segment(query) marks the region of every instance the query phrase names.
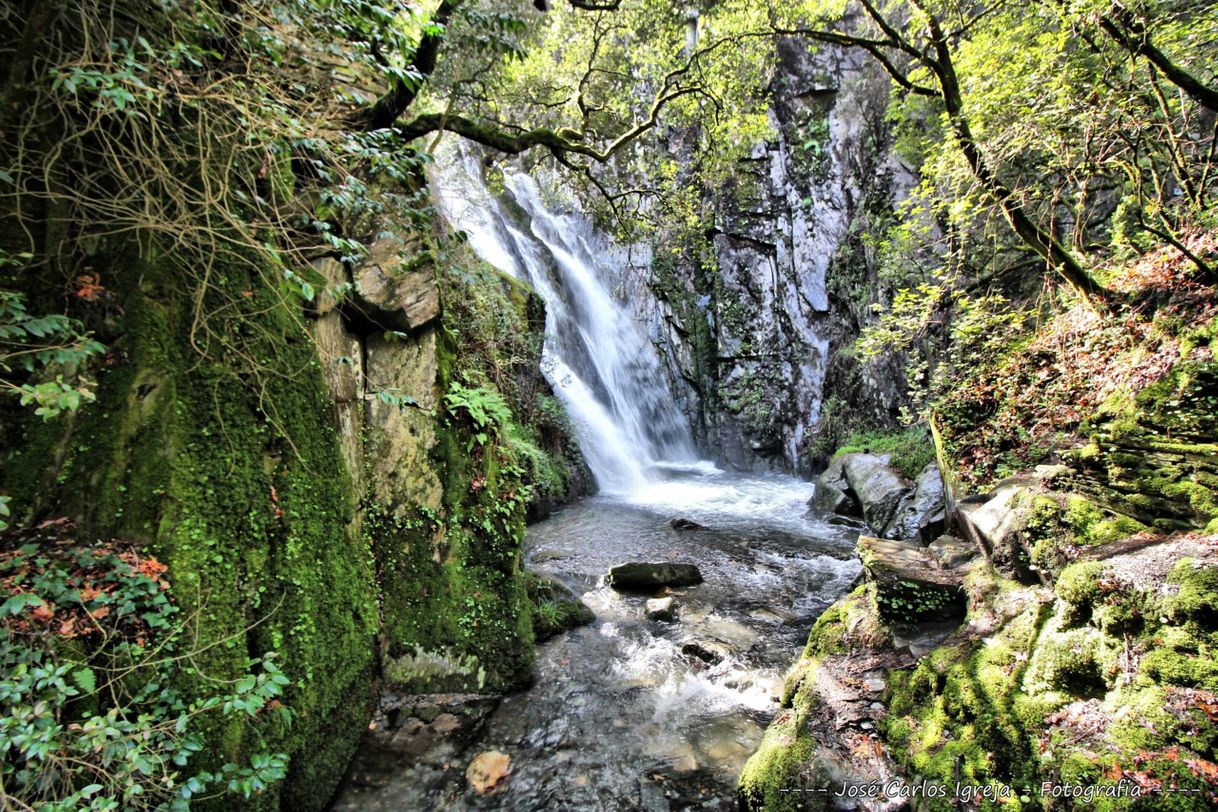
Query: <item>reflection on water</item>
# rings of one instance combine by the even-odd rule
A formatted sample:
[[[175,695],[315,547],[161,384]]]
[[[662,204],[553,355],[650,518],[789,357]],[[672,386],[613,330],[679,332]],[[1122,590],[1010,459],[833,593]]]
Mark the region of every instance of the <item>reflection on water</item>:
[[[679,467],[641,493],[590,499],[530,528],[526,542],[526,565],[569,585],[597,615],[596,623],[558,637],[538,651],[538,683],[530,690],[504,698],[487,719],[478,737],[461,750],[451,742],[422,757],[397,757],[375,775],[356,764],[361,780],[346,787],[336,806],[345,809],[611,809],[734,808],[734,781],[775,709],[774,700],[782,675],[802,646],[815,615],[850,586],[859,573],[851,533],[802,517],[811,486],[789,477],[734,475],[701,465]],[[670,624],[646,619],[643,606],[648,596],[621,594],[603,585],[609,567],[630,560],[691,562],[700,566],[705,583],[674,591],[681,609],[679,622]],[[511,775],[505,791],[485,798],[465,787],[464,767],[477,752],[495,749],[511,756]],[[691,641],[726,655],[711,665],[681,650]],[[667,522],[678,515],[709,529],[677,532]]]

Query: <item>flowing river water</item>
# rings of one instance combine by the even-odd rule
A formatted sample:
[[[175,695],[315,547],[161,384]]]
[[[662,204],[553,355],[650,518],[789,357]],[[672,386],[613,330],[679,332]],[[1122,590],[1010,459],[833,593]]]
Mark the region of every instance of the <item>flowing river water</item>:
[[[398,747],[363,747],[334,806],[338,809],[664,810],[686,808],[735,808],[735,781],[774,712],[783,674],[796,657],[816,616],[854,582],[861,570],[852,552],[856,533],[805,517],[812,485],[786,475],[725,472],[698,458],[685,417],[670,390],[655,349],[630,306],[610,293],[621,289],[622,251],[574,211],[552,212],[533,177],[507,172],[501,194],[491,195],[482,180],[479,156],[456,149],[443,156],[431,183],[441,210],[484,260],[528,283],[542,296],[548,308],[542,370],[567,409],[601,493],[528,528],[524,565],[569,587],[595,614],[595,621],[539,646],[535,686],[504,698],[459,697],[401,701],[389,716],[408,717]],[[648,595],[617,592],[605,584],[609,568],[629,561],[693,563],[701,570],[704,583],[671,591],[680,610],[675,623],[651,619],[644,612]],[[496,750],[510,758],[510,775],[494,794],[478,794],[466,779],[465,768],[477,754]],[[689,519],[703,529],[674,529],[673,518]]]
[[[502,698],[469,742],[442,741],[418,755],[366,754],[336,807],[342,809],[666,810],[684,808],[735,809],[735,781],[774,712],[782,675],[798,653],[817,614],[850,586],[860,572],[849,531],[803,518],[809,484],[788,477],[743,475],[689,467],[673,470],[646,491],[630,496],[598,496],[567,508],[528,529],[526,565],[567,585],[595,612],[597,620],[538,647],[537,682],[530,690]],[[647,595],[620,593],[604,584],[609,567],[630,560],[691,562],[702,570],[704,584],[674,590],[681,614],[674,624],[649,619],[643,614]],[[502,791],[482,797],[467,786],[464,769],[474,754],[494,749],[511,757],[510,775]],[[691,642],[725,657],[715,665],[682,650]],[[677,531],[668,522],[674,516],[692,519],[709,529]]]

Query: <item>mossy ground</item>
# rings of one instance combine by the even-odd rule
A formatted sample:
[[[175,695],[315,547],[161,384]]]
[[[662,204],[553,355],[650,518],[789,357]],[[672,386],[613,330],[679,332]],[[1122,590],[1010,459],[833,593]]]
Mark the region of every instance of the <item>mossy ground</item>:
[[[1218,600],[1218,564],[1183,561],[1168,574],[1165,587],[1127,582],[1098,562],[1076,563],[1061,573],[1054,602],[1030,601],[985,638],[959,641],[932,652],[912,669],[889,675],[885,739],[894,756],[911,774],[952,785],[961,774],[969,784],[1007,786],[1012,798],[1000,808],[1043,808],[1048,805],[1038,792],[1042,781],[1112,787],[1123,779],[1147,787],[1161,785],[1195,792],[1096,801],[1095,809],[1208,809],[1216,797],[1214,744],[1218,737],[1211,706],[1215,699],[1214,636],[1218,626],[1206,602]],[[1007,583],[998,589],[1014,593],[1022,588]]]

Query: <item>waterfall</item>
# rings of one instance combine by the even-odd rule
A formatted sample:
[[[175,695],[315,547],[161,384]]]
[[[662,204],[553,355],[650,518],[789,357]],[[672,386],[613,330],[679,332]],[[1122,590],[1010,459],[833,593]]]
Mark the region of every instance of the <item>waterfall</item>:
[[[527,174],[504,168],[504,192],[496,197],[486,188],[478,156],[458,145],[441,150],[431,182],[433,194],[451,227],[464,232],[477,255],[500,270],[530,284],[547,304],[542,370],[574,422],[580,447],[603,493],[636,494],[662,478],[665,466],[697,462],[688,423],[675,402],[655,349],[627,310],[609,293],[624,253],[577,212],[555,212],[547,206],[536,181]]]

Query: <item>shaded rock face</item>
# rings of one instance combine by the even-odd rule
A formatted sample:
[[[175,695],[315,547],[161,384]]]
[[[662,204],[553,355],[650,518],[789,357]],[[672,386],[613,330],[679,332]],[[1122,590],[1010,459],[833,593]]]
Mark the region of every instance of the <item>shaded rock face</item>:
[[[886,535],[892,538],[915,539],[926,545],[942,533],[946,524],[945,491],[943,479],[936,464],[930,464],[915,479],[913,492],[905,494],[886,530]]]
[[[858,423],[893,425],[903,397],[901,370],[878,364],[860,366],[857,358],[833,374],[833,357],[852,343],[874,300],[872,257],[857,239],[869,211],[890,211],[895,194],[912,182],[906,171],[889,156],[887,127],[888,79],[863,52],[826,47],[813,54],[803,42],[781,41],[770,117],[776,136],[754,148],[730,184],[707,195],[706,209],[712,213],[704,229],[712,244],[716,267],[708,273],[690,246],[666,244],[663,234],[646,278],[645,305],[638,308],[667,365],[670,380],[702,444],[735,468],[757,470],[775,467],[810,474],[818,467],[817,454],[809,450],[821,429],[823,401],[858,411]],[[692,134],[670,132],[667,147],[676,157],[689,153]]]
[[[860,536],[857,548],[867,579],[876,585],[876,599],[880,613],[886,620],[905,623],[913,621],[948,619],[963,616],[965,607],[963,581],[967,566],[945,567],[933,553],[918,543]]]
[[[898,472],[889,466],[890,456],[861,453],[847,455],[844,472],[849,491],[855,494],[862,507],[863,516],[868,525],[877,528],[881,534],[886,534],[902,502],[911,489],[910,483]]]
[[[832,519],[859,519],[883,538],[915,541],[925,545],[940,535],[945,527],[945,496],[943,482],[936,464],[928,465],[912,483],[890,466],[891,455],[860,453],[836,454],[827,469],[816,478],[814,494],[809,503],[810,512]]]

